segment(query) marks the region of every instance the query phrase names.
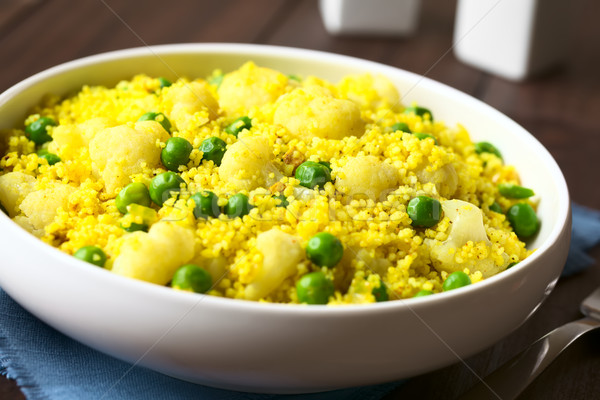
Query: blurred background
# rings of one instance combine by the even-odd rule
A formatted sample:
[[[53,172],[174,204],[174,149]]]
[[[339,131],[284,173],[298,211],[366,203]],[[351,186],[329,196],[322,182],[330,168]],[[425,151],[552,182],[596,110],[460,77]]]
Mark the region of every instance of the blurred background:
[[[326,29],[318,0],[145,0],[0,0],[0,91],[4,91],[24,78],[57,64],[81,57],[112,50],[158,44],[193,42],[232,42],[278,45],[313,49],[355,56],[397,67],[431,78],[467,93],[496,108],[523,126],[545,145],[557,161],[566,177],[574,202],[593,208],[600,208],[600,187],[596,174],[600,167],[600,24],[596,21],[600,11],[600,2],[593,0],[573,0],[561,5],[553,0],[479,0],[491,9],[511,2],[520,6],[502,14],[480,14],[478,28],[490,27],[494,16],[502,29],[494,31],[477,31],[464,26],[460,38],[480,39],[492,49],[502,46],[509,50],[524,47],[531,39],[538,58],[540,49],[551,52],[566,44],[559,61],[524,79],[505,76],[457,58],[455,43],[456,16],[461,0],[408,0],[415,19],[408,23],[405,14],[397,14],[398,24],[409,24],[400,32],[346,28],[337,20],[337,27]],[[466,361],[473,371],[485,375],[546,332],[579,316],[578,307],[580,300],[600,283],[600,248],[590,252],[596,265],[573,277],[563,279],[538,313],[519,330],[491,349]],[[593,334],[570,349],[537,380],[523,397],[530,399],[556,399],[599,398],[600,336]],[[389,395],[386,399],[413,399],[453,398],[475,382],[475,377],[464,365],[459,364],[412,380]],[[360,0],[344,5],[342,1],[333,0],[328,6],[334,18],[341,18],[343,6],[363,9],[345,16],[369,17],[369,7],[378,3],[401,7],[402,0],[381,1]],[[0,398],[22,398],[14,383],[0,377]],[[527,14],[530,20],[543,21],[541,37],[522,27]],[[528,13],[538,3],[551,7],[540,17]],[[562,11],[549,17],[552,7]],[[483,54],[485,62],[493,56]]]

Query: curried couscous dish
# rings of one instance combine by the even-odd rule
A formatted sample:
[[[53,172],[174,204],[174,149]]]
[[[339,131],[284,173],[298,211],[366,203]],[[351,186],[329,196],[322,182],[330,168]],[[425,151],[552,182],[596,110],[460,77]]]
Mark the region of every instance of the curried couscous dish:
[[[504,163],[501,152],[490,142],[473,142],[463,125],[450,126],[438,120],[426,104],[404,104],[397,88],[385,76],[366,74],[345,76],[338,83],[271,69],[248,62],[233,71],[214,71],[210,76],[165,78],[139,74],[110,87],[84,85],[78,93],[64,97],[50,95],[32,110],[21,126],[3,133],[0,166],[0,201],[3,211],[16,223],[45,242],[88,263],[89,268],[101,267],[123,276],[183,290],[230,298],[270,302],[338,305],[381,302],[430,295],[482,281],[513,266],[532,253],[525,244],[539,229],[534,190],[522,186],[516,168]]]

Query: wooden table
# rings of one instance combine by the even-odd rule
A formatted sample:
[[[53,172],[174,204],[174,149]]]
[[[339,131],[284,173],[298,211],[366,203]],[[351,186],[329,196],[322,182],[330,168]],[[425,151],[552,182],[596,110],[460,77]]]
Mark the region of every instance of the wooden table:
[[[574,202],[591,207],[600,208],[600,186],[595,175],[600,168],[600,26],[597,21],[600,10],[600,2],[593,0],[572,1],[577,22],[572,32],[561,26],[571,38],[569,59],[561,68],[524,83],[513,83],[465,66],[456,59],[451,50],[456,0],[424,0],[418,32],[411,38],[333,37],[326,32],[319,16],[317,0],[179,0],[163,1],[89,0],[2,0],[0,15],[1,91],[32,74],[59,63],[100,52],[147,45],[183,42],[237,42],[282,45],[330,51],[373,60],[425,75],[479,98],[520,123],[542,142],[558,161],[566,177]],[[579,302],[600,283],[600,247],[590,252],[596,264],[579,275],[561,280],[546,302],[528,322],[504,340],[480,354],[449,367],[413,379],[388,395],[386,399],[454,399],[476,381],[476,375],[485,375],[546,332],[579,316]],[[565,352],[523,395],[522,399],[600,399],[600,335],[591,333]],[[0,378],[0,398],[15,399],[24,398],[14,381]]]

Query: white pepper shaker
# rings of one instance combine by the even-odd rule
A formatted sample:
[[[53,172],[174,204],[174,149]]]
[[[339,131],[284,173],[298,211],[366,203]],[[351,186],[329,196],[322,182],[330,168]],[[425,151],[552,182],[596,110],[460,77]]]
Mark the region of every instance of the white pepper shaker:
[[[572,9],[574,2],[562,0],[458,0],[454,34],[454,51],[458,59],[465,63],[507,79],[518,81],[547,70],[559,64],[566,59]]]
[[[417,27],[420,8],[420,0],[320,0],[320,13],[326,29],[331,35],[353,35],[404,36],[412,34]]]

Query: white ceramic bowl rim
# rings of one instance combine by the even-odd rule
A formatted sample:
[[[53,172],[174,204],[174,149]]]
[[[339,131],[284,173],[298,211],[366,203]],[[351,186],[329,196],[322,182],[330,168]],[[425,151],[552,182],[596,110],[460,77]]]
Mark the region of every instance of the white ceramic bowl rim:
[[[232,307],[271,313],[321,314],[326,317],[356,313],[391,312],[399,307],[417,308],[420,304],[442,302],[450,296],[466,296],[485,290],[508,274],[527,274],[527,266],[557,242],[564,227],[570,219],[570,204],[566,182],[557,164],[548,151],[526,130],[508,117],[477,99],[455,89],[422,76],[393,67],[348,56],[312,50],[278,46],[230,43],[202,43],[198,44],[172,44],[142,47],[113,51],[90,56],[63,63],[40,72],[14,85],[0,95],[0,108],[9,101],[14,95],[50,77],[80,68],[84,66],[114,60],[139,56],[146,56],[150,53],[160,59],[161,55],[201,52],[215,54],[229,54],[233,52],[252,56],[258,53],[278,57],[303,57],[342,63],[347,62],[371,66],[379,71],[387,71],[391,74],[403,73],[418,85],[428,85],[447,92],[466,101],[477,103],[480,110],[492,115],[511,130],[516,130],[545,161],[547,167],[557,180],[556,184],[561,190],[557,193],[559,205],[555,223],[547,238],[532,255],[517,266],[476,284],[456,290],[414,299],[402,299],[366,305],[345,305],[335,306],[315,305],[307,306],[272,303],[262,303],[176,291],[171,288],[123,277],[99,268],[89,268],[89,273],[94,279],[109,280],[113,284],[133,290],[148,292],[153,295],[188,302],[192,308],[202,303],[218,305],[223,308]],[[10,229],[13,234],[32,246],[42,246],[45,253],[71,268],[81,269],[84,263],[39,240],[8,220],[8,216],[0,215],[0,225],[4,229]]]

